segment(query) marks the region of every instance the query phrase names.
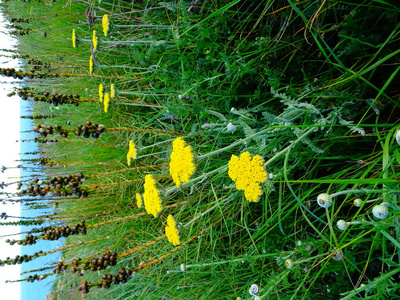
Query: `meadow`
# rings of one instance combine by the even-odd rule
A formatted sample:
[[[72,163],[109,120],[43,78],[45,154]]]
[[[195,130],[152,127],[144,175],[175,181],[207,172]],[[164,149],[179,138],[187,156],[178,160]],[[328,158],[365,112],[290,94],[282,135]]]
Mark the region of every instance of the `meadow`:
[[[28,245],[41,240],[65,240],[61,260],[46,269],[47,275],[24,274],[22,279],[33,282],[57,272],[52,295],[55,299],[393,299],[399,296],[400,244],[398,167],[400,163],[399,101],[400,63],[400,7],[395,1],[366,0],[359,4],[347,0],[301,1],[206,0],[186,1],[80,1],[8,0],[0,3],[12,23],[13,32],[20,40],[19,51],[11,54],[24,60],[24,70],[0,69],[2,75],[25,79],[26,85],[12,92],[33,104],[35,122],[36,142],[40,144],[41,160],[28,162],[45,168],[46,175],[20,181],[18,193],[32,209],[43,205],[54,206],[54,213],[31,221],[38,226],[21,240],[9,239],[10,244]],[[49,254],[44,252],[25,257],[1,258],[1,264],[21,263]],[[57,224],[47,226],[48,219]]]

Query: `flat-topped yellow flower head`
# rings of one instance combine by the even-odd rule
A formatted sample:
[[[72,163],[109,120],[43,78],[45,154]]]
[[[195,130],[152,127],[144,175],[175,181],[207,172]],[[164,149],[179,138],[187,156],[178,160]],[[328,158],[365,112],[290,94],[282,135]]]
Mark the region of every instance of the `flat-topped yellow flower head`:
[[[92,74],[93,70],[93,55],[90,55],[89,64],[89,73]]]
[[[96,30],[93,30],[92,45],[93,43],[93,50],[96,50],[97,48],[98,41],[97,40],[96,34]]]
[[[141,208],[143,203],[141,195],[138,193],[136,193],[136,199],[137,205],[140,209]]]
[[[113,99],[114,99],[115,95],[115,89],[114,84],[111,84],[110,89],[110,98]]]
[[[240,157],[233,155],[232,156],[229,162],[229,169],[228,174],[232,180],[236,182],[236,188],[239,190],[243,190],[245,194],[245,198],[250,202],[257,202],[262,194],[261,184],[267,180],[267,173],[264,168],[263,161],[262,157],[258,155],[252,157],[248,151],[241,153]]]
[[[180,137],[179,137],[173,141],[173,150],[170,156],[169,170],[173,180],[177,187],[180,187],[181,183],[184,183],[189,181],[191,175],[194,173],[195,169],[194,158],[192,148],[189,146],[185,145],[185,141]]]
[[[104,96],[104,112],[107,113],[108,111],[109,104],[110,100],[109,94],[107,93],[105,93]]]
[[[173,215],[169,215],[167,219],[167,225],[165,228],[165,232],[169,242],[170,242],[175,246],[179,245],[180,243],[179,237],[179,233],[176,227],[176,222],[172,216]]]
[[[104,90],[103,85],[101,82],[99,85],[99,101],[102,102],[103,102]]]
[[[129,145],[129,150],[127,154],[127,162],[130,167],[131,161],[132,159],[136,159],[136,149],[134,144],[132,140],[130,140]]]
[[[109,22],[108,15],[106,14],[104,14],[102,18],[102,24],[104,35],[105,36],[107,36],[108,31],[109,27]]]
[[[72,29],[72,44],[73,48],[76,48],[76,38],[75,29]]]
[[[152,175],[148,173],[145,177],[144,190],[143,199],[145,207],[146,210],[148,214],[151,214],[156,218],[158,214],[162,210],[161,201],[159,194],[159,192],[156,187],[156,182]]]

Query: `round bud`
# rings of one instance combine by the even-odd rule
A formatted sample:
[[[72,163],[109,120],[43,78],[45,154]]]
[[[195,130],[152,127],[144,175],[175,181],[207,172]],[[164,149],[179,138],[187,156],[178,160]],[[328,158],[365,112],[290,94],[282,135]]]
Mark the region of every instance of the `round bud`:
[[[337,227],[341,230],[345,230],[349,225],[349,223],[343,220],[339,220],[337,223]]]
[[[332,258],[336,261],[339,261],[343,259],[343,251],[341,250],[337,250],[339,251],[335,251],[333,255],[332,254]]]
[[[389,211],[387,207],[387,206],[381,204],[373,207],[372,212],[375,217],[379,219],[384,219],[388,217],[389,215]]]
[[[317,200],[318,205],[324,208],[329,208],[332,204],[332,199],[330,195],[326,193],[323,193],[318,195]]]
[[[254,296],[258,294],[259,290],[259,286],[256,284],[252,284],[249,289],[249,291],[250,295]]]
[[[363,202],[361,199],[357,198],[358,199],[355,199],[353,203],[354,205],[354,206],[358,207],[362,207],[360,206],[364,203]]]
[[[291,259],[287,259],[285,262],[285,266],[289,269],[292,269],[293,268],[295,264],[294,263]]]

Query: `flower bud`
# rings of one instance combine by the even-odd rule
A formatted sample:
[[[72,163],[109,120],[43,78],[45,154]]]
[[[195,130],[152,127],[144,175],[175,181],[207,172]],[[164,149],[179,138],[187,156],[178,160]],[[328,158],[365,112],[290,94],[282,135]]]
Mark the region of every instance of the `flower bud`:
[[[337,223],[337,227],[341,230],[345,230],[349,225],[350,223],[347,222],[343,220],[339,220]]]
[[[324,208],[329,208],[332,204],[332,199],[330,195],[326,193],[323,193],[318,195],[317,200],[318,205]]]
[[[381,204],[373,207],[372,212],[375,217],[379,219],[384,219],[388,217],[389,215],[389,211],[387,207],[387,206]]]

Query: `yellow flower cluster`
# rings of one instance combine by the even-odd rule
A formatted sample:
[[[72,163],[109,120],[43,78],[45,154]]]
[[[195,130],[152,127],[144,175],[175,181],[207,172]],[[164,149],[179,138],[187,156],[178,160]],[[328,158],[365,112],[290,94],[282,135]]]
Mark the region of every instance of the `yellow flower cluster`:
[[[136,199],[137,205],[140,209],[142,207],[142,203],[143,204],[141,195],[138,193],[136,193]]]
[[[92,74],[93,70],[93,55],[91,55],[89,61],[89,73]]]
[[[107,113],[109,105],[110,99],[109,95],[110,94],[106,93],[104,95],[104,112],[106,112]]]
[[[111,84],[110,89],[110,97],[112,100],[115,96],[115,89],[114,84]]]
[[[167,219],[167,225],[165,228],[165,232],[169,242],[170,242],[175,246],[180,244],[179,235],[179,233],[176,227],[176,222],[172,216],[173,215],[169,215]]]
[[[130,167],[131,161],[131,160],[136,158],[136,149],[134,144],[132,140],[130,140],[129,145],[129,150],[127,154],[127,163]]]
[[[76,38],[75,29],[72,29],[72,44],[73,48],[76,48]]]
[[[195,169],[193,152],[191,146],[185,146],[185,141],[180,137],[179,137],[173,141],[173,150],[170,156],[169,170],[175,184],[180,187],[181,183],[188,182],[190,176],[194,173]]]
[[[108,16],[107,14],[104,14],[102,18],[102,24],[104,35],[107,36],[108,31],[109,27],[109,23]]]
[[[99,85],[99,101],[102,102],[103,102],[104,90],[103,85],[101,82]]]
[[[155,217],[157,217],[158,213],[161,212],[162,207],[161,206],[161,201],[158,190],[157,190],[156,186],[156,182],[152,175],[150,174],[145,175],[144,192],[143,197],[145,208],[148,214],[152,214]]]
[[[267,180],[267,174],[264,168],[263,164],[263,160],[261,156],[257,155],[252,157],[248,151],[241,153],[240,157],[233,155],[232,156],[229,162],[229,169],[228,174],[232,180],[236,182],[236,189],[245,191],[245,196],[248,201],[253,202],[257,202],[262,193],[262,190],[260,184]]]
[[[97,40],[96,34],[96,30],[93,30],[92,45],[93,43],[93,50],[96,50],[97,48],[98,41]]]

